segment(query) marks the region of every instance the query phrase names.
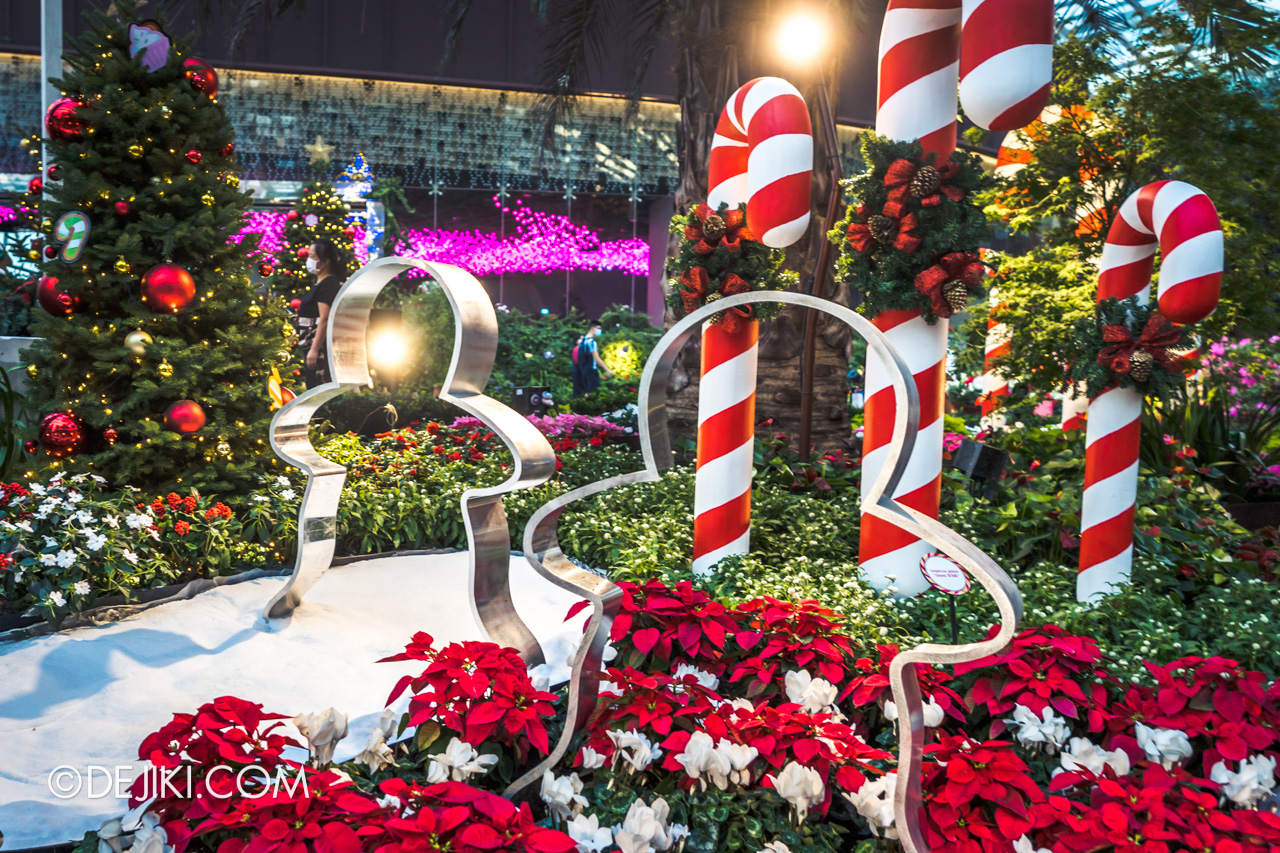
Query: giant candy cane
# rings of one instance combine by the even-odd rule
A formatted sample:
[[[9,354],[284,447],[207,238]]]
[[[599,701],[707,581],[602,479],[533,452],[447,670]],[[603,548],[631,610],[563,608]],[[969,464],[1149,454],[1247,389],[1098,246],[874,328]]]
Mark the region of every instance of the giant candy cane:
[[[955,148],[957,84],[967,113],[976,123],[993,130],[1013,130],[1032,122],[1043,110],[1052,78],[1053,0],[889,0],[880,39],[877,132],[894,140],[919,140],[925,152],[946,160]],[[917,310],[884,312],[873,319],[911,366],[919,394],[921,411],[916,442],[909,465],[893,496],[897,501],[937,518],[940,493],[947,323],[928,325]],[[886,520],[864,513],[861,526],[860,561],[865,577],[879,589],[893,584],[903,596],[917,594],[928,587],[918,565],[930,547]],[[864,487],[875,481],[888,452],[894,404],[887,365],[870,356],[867,361],[862,480]]]
[[[796,88],[781,78],[765,77],[750,81],[733,94],[721,113],[710,155],[708,202],[713,209],[726,202],[732,209],[745,202],[747,227],[764,244],[779,249],[797,241],[808,230],[813,149],[811,122],[806,104]],[[724,323],[704,325],[702,335],[701,378],[699,391],[693,570],[706,575],[722,557],[749,551],[751,483],[752,479],[758,321],[738,323],[731,331]]]
[[[1157,242],[1162,256],[1157,302],[1160,312],[1178,325],[1201,321],[1216,309],[1220,292],[1223,267],[1223,236],[1217,213],[1207,194],[1182,181],[1161,181],[1144,187],[1127,198],[1110,230],[1101,258],[1097,300],[1113,297],[1123,300],[1135,296],[1145,305],[1149,300],[1150,282]],[[1142,396],[1134,389],[1115,387],[1091,399],[1086,430],[1086,470],[1081,522],[1082,531],[1077,594],[1078,601],[1095,601],[1126,582],[1131,574],[1134,516],[1138,478],[1139,438]]]

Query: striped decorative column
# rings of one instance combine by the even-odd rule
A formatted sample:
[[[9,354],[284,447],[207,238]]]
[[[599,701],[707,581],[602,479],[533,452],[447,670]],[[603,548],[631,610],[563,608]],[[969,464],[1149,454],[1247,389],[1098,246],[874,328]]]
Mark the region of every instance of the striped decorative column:
[[[1010,395],[1010,386],[1008,380],[998,375],[995,371],[996,362],[1008,354],[1010,348],[1011,334],[1007,324],[996,321],[994,311],[998,304],[997,288],[992,287],[990,293],[990,303],[992,311],[988,316],[984,355],[984,373],[982,379],[982,429],[1003,429],[1005,425],[1005,418],[1002,411],[1004,399]]]

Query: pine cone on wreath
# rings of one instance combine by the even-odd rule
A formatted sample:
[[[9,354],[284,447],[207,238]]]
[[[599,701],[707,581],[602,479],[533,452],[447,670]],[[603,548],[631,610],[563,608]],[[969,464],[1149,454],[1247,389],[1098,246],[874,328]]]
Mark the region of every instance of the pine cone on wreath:
[[[1136,350],[1129,356],[1130,374],[1135,382],[1144,383],[1151,377],[1155,364],[1155,359],[1152,354],[1144,350]]]

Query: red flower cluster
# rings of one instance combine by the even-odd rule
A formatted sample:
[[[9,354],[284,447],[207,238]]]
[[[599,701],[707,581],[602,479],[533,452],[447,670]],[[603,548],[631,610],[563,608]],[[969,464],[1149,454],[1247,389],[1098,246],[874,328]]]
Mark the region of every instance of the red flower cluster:
[[[738,665],[731,677],[731,683],[749,677],[755,680],[747,690],[749,696],[762,695],[790,667],[816,672],[833,684],[839,684],[848,673],[847,661],[855,656],[851,639],[839,632],[843,617],[811,600],[796,603],[765,597],[742,603],[736,610],[751,620],[750,629],[739,633],[736,639],[743,649],[753,649],[760,641],[764,644],[759,654]]]
[[[651,654],[655,664],[648,669],[671,672],[679,663],[687,663],[718,675],[724,672],[725,665],[722,660],[728,639],[742,630],[741,616],[684,581],[671,588],[657,580],[649,580],[642,586],[628,582],[618,583],[624,593],[620,610],[612,625],[610,638],[615,644],[628,637],[628,647],[621,648],[620,664],[642,668]],[[570,618],[584,606],[584,602],[570,611]]]
[[[1055,624],[1019,633],[1006,652],[974,662],[958,664],[954,670],[957,676],[978,670],[988,672],[977,679],[970,694],[973,704],[984,706],[992,719],[991,734],[998,735],[1005,730],[1005,722],[998,718],[1018,705],[1025,705],[1039,717],[1047,705],[1069,718],[1079,718],[1081,710],[1087,711],[1090,731],[1101,731],[1108,716],[1106,685],[1116,683],[1115,678],[1100,664],[1102,653],[1093,639],[1069,635]],[[998,633],[998,626],[993,626],[988,633],[988,639]]]
[[[898,648],[895,644],[877,645],[878,662],[874,663],[867,657],[857,659],[855,665],[859,673],[854,676],[841,695],[841,699],[851,696],[854,707],[863,707],[891,697],[886,695],[890,689],[889,671],[892,660],[898,653]],[[953,679],[951,675],[926,664],[914,664],[923,696],[934,701],[950,716],[964,723],[964,703],[958,693],[943,685]]]
[[[516,853],[567,853],[576,849],[576,843],[565,833],[537,826],[526,803],[518,807],[507,799],[458,782],[448,782],[424,787],[401,779],[390,779],[381,784],[382,793],[399,801],[402,814],[388,818],[377,829],[386,834],[366,841],[366,849],[375,849],[380,853],[431,853],[436,850],[454,853],[490,853],[494,851],[512,851]]]
[[[29,496],[30,492],[20,483],[14,482],[6,484],[0,484],[0,492],[3,496],[3,503],[6,508],[10,507],[15,503]]]
[[[404,653],[383,660],[428,659],[428,665],[419,676],[402,678],[387,701],[389,705],[408,688],[412,690],[409,725],[416,726],[429,721],[435,721],[456,733],[463,740],[477,748],[492,736],[517,750],[519,762],[525,760],[528,744],[545,756],[550,751],[548,734],[542,718],[552,716],[555,695],[536,690],[530,681],[525,663],[514,650],[483,642],[453,643],[437,651],[432,649],[430,636],[419,632]]]
[[[225,504],[218,501],[215,505],[206,511],[204,516],[206,520],[212,520],[219,519],[230,520],[233,516],[232,510]]]

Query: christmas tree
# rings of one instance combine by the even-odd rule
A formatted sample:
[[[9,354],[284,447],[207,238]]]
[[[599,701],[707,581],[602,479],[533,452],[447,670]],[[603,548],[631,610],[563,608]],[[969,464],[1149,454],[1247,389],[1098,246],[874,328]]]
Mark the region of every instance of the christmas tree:
[[[54,82],[64,93],[45,116],[52,161],[44,182],[41,214],[48,225],[44,243],[59,254],[44,261],[32,330],[44,340],[25,352],[32,378],[27,401],[39,420],[36,467],[93,473],[115,486],[146,484],[148,491],[191,488],[229,496],[252,485],[255,472],[278,464],[267,443],[270,412],[267,379],[274,366],[288,361],[292,334],[281,303],[260,297],[249,285],[246,254],[255,246],[229,244],[251,201],[238,187],[232,127],[217,99],[217,73],[180,41],[172,43],[156,21],[133,22],[134,2],[116,2],[120,20],[100,13],[90,17],[88,34],[74,42],[68,76]]]
[[[275,254],[274,259],[259,266],[259,273],[267,277],[271,293],[283,295],[287,299],[300,298],[315,282],[314,276],[305,269],[309,247],[318,239],[326,238],[332,241],[346,260],[346,268],[341,278],[345,280],[359,268],[353,252],[352,237],[355,230],[345,221],[348,209],[331,184],[321,180],[314,180],[305,185],[297,205],[287,213],[284,234],[286,246]]]

